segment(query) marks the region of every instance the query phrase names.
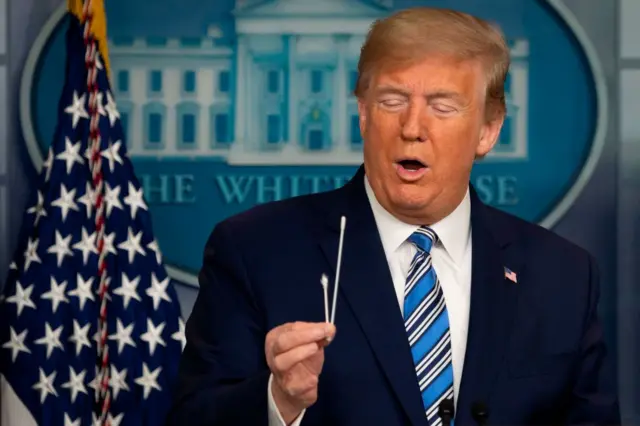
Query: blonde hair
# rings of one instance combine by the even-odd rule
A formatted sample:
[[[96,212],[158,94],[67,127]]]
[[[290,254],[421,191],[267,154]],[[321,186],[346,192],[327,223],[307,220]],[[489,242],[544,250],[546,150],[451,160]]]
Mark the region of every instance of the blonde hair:
[[[486,101],[487,119],[491,120],[506,113],[504,83],[510,64],[509,48],[501,31],[486,21],[468,14],[452,10],[424,7],[416,7],[400,11],[384,19],[378,20],[372,26],[362,47],[358,67],[358,78],[354,93],[358,98],[364,95],[374,74],[386,69],[407,66],[422,60],[429,54],[439,54],[450,55],[459,60],[480,60],[483,64],[488,77],[487,84]]]

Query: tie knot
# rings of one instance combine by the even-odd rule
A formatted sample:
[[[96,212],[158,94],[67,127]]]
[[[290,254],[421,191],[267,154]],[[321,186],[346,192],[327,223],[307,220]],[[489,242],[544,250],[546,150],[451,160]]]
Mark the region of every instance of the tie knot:
[[[430,228],[425,226],[423,226],[418,229],[409,237],[409,241],[416,245],[418,249],[423,251],[429,254],[434,244],[436,244],[438,240],[437,234]]]

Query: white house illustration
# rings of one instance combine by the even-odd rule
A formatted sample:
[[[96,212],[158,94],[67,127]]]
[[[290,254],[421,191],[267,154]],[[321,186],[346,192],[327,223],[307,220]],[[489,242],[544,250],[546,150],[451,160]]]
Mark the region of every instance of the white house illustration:
[[[217,43],[223,32],[214,22],[200,39],[138,38],[124,41],[109,40],[116,96],[126,134],[129,154],[133,157],[178,158],[215,158],[233,165],[359,165],[362,161],[362,140],[359,129],[356,99],[352,94],[357,76],[357,63],[361,46],[373,21],[388,14],[392,0],[237,0],[234,12],[236,43],[231,47]],[[518,40],[511,44],[512,70],[507,82],[509,114],[498,144],[487,160],[525,159],[527,155],[528,45],[527,40]]]

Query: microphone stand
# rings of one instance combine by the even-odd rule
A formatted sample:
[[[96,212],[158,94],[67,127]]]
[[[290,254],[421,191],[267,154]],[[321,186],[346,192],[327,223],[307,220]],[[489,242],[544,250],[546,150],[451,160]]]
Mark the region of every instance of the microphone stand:
[[[440,402],[438,409],[438,414],[441,419],[444,426],[451,426],[451,422],[454,417],[454,405],[452,399],[445,399]]]
[[[486,406],[483,402],[478,401],[473,404],[471,408],[471,413],[473,418],[476,422],[478,426],[486,426],[488,422],[489,412]]]

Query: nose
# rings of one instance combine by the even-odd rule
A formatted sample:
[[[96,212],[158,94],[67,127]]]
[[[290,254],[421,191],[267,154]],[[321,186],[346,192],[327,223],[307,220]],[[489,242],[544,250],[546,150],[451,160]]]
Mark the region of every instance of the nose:
[[[423,142],[427,139],[427,133],[426,126],[424,122],[425,112],[425,106],[421,105],[419,102],[413,101],[410,105],[404,112],[401,119],[402,132],[402,136],[405,141],[410,142],[416,141]]]

